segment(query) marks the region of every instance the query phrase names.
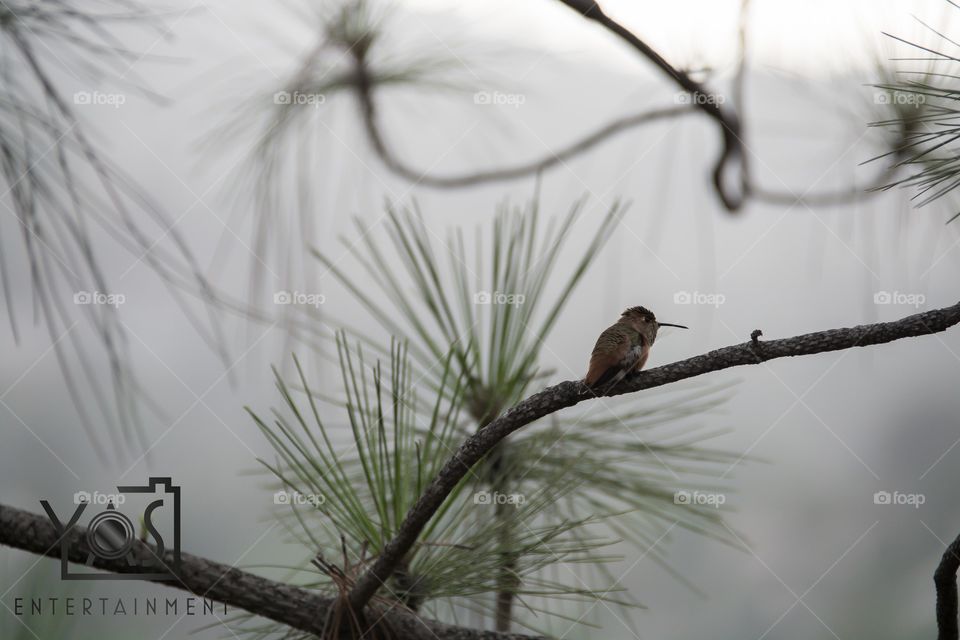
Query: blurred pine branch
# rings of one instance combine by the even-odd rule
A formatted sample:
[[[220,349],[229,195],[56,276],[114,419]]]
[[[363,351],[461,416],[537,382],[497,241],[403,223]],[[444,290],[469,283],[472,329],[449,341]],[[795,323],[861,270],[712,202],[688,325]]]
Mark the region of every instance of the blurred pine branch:
[[[192,299],[212,300],[212,291],[175,224],[94,142],[79,111],[91,102],[102,82],[117,87],[109,98],[126,101],[128,93],[160,99],[142,84],[131,67],[148,55],[126,47],[115,32],[120,27],[152,33],[157,40],[169,37],[160,13],[128,0],[99,0],[94,2],[9,0],[0,5],[0,155],[1,206],[9,212],[2,235],[7,245],[0,253],[0,275],[9,325],[15,341],[20,342],[18,298],[12,274],[26,272],[34,319],[45,325],[79,419],[96,451],[105,457],[105,443],[111,443],[117,458],[132,441],[145,447],[141,405],[160,412],[139,382],[132,367],[128,332],[119,317],[117,305],[89,303],[96,296],[119,295],[116,274],[108,273],[101,258],[103,237],[116,242],[131,256],[132,268],[142,262],[161,278],[188,319],[218,355],[225,358],[225,348],[216,323],[191,306]],[[8,260],[11,239],[19,236],[26,268],[17,270]],[[90,323],[101,353],[91,352],[86,338],[76,326],[83,315]],[[71,96],[65,87],[75,80],[79,90]]]
[[[879,81],[875,83],[875,102],[883,113],[870,124],[890,133],[887,151],[869,160],[884,160],[896,175],[876,190],[906,187],[913,189],[912,200],[920,207],[954,194],[960,182],[960,91],[960,45],[947,34],[919,19],[915,18],[926,30],[929,42],[912,41],[887,33],[883,34],[896,43],[909,48],[909,55],[894,58],[895,68],[878,64]],[[947,222],[954,221],[960,214],[958,210]],[[950,206],[955,208],[956,197],[951,197]]]

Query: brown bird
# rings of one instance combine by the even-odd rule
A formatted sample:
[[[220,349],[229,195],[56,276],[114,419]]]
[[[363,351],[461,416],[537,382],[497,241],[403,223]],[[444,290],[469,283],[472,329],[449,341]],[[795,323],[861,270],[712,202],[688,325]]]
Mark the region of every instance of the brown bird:
[[[618,322],[601,333],[592,352],[588,370],[583,382],[592,389],[596,389],[601,385],[606,385],[601,393],[605,393],[619,382],[629,373],[640,370],[645,364],[649,355],[649,351],[656,338],[659,327],[668,326],[689,328],[682,325],[658,322],[652,312],[641,306],[627,308],[622,314]]]

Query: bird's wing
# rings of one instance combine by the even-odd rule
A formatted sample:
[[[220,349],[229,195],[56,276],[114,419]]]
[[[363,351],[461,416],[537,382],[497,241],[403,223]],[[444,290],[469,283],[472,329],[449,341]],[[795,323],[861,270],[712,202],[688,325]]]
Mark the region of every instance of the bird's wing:
[[[615,325],[605,330],[599,337],[591,355],[588,371],[583,381],[590,387],[602,382],[605,374],[614,375],[619,368],[621,362],[627,355],[631,348],[631,341],[629,335],[620,327]]]

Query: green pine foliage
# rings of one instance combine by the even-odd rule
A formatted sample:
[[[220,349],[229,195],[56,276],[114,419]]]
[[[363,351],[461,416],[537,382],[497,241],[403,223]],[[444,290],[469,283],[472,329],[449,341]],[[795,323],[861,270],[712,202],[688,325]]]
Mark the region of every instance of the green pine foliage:
[[[564,277],[561,257],[586,207],[583,201],[544,225],[537,198],[524,207],[503,207],[485,229],[477,229],[473,254],[466,247],[466,233],[456,228],[442,243],[415,209],[389,208],[385,234],[358,232],[358,239],[343,239],[359,269],[315,251],[315,255],[392,338],[386,344],[372,336],[338,332],[335,340],[341,390],[316,390],[295,358],[295,379],[276,378],[284,406],[268,419],[253,415],[278,457],[265,463],[283,488],[325,499],[280,509],[288,533],[309,552],[303,565],[289,568],[303,584],[341,594],[394,534],[407,511],[460,443],[471,433],[556,375],[541,368],[546,341],[574,291],[619,221],[624,208],[616,204],[598,221],[581,254]],[[676,491],[709,487],[737,458],[706,444],[720,433],[703,431],[693,418],[720,409],[730,387],[694,385],[615,401],[601,400],[541,420],[508,439],[467,475],[429,524],[399,573],[378,595],[373,606],[404,606],[444,620],[494,620],[498,593],[512,596],[514,623],[542,633],[565,619],[591,625],[587,609],[601,599],[618,606],[639,605],[621,590],[609,563],[640,553],[668,569],[662,538],[677,526],[729,541],[718,509],[676,502]],[[297,634],[247,621],[247,630],[266,636]],[[329,426],[331,420],[349,424],[349,434]]]

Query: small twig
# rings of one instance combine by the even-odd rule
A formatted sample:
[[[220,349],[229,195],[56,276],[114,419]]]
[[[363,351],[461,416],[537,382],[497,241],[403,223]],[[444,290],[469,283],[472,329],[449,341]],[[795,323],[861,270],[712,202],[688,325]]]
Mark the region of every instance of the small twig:
[[[762,330],[756,329],[750,333],[751,341],[754,346],[759,346],[759,339],[763,334]]]

